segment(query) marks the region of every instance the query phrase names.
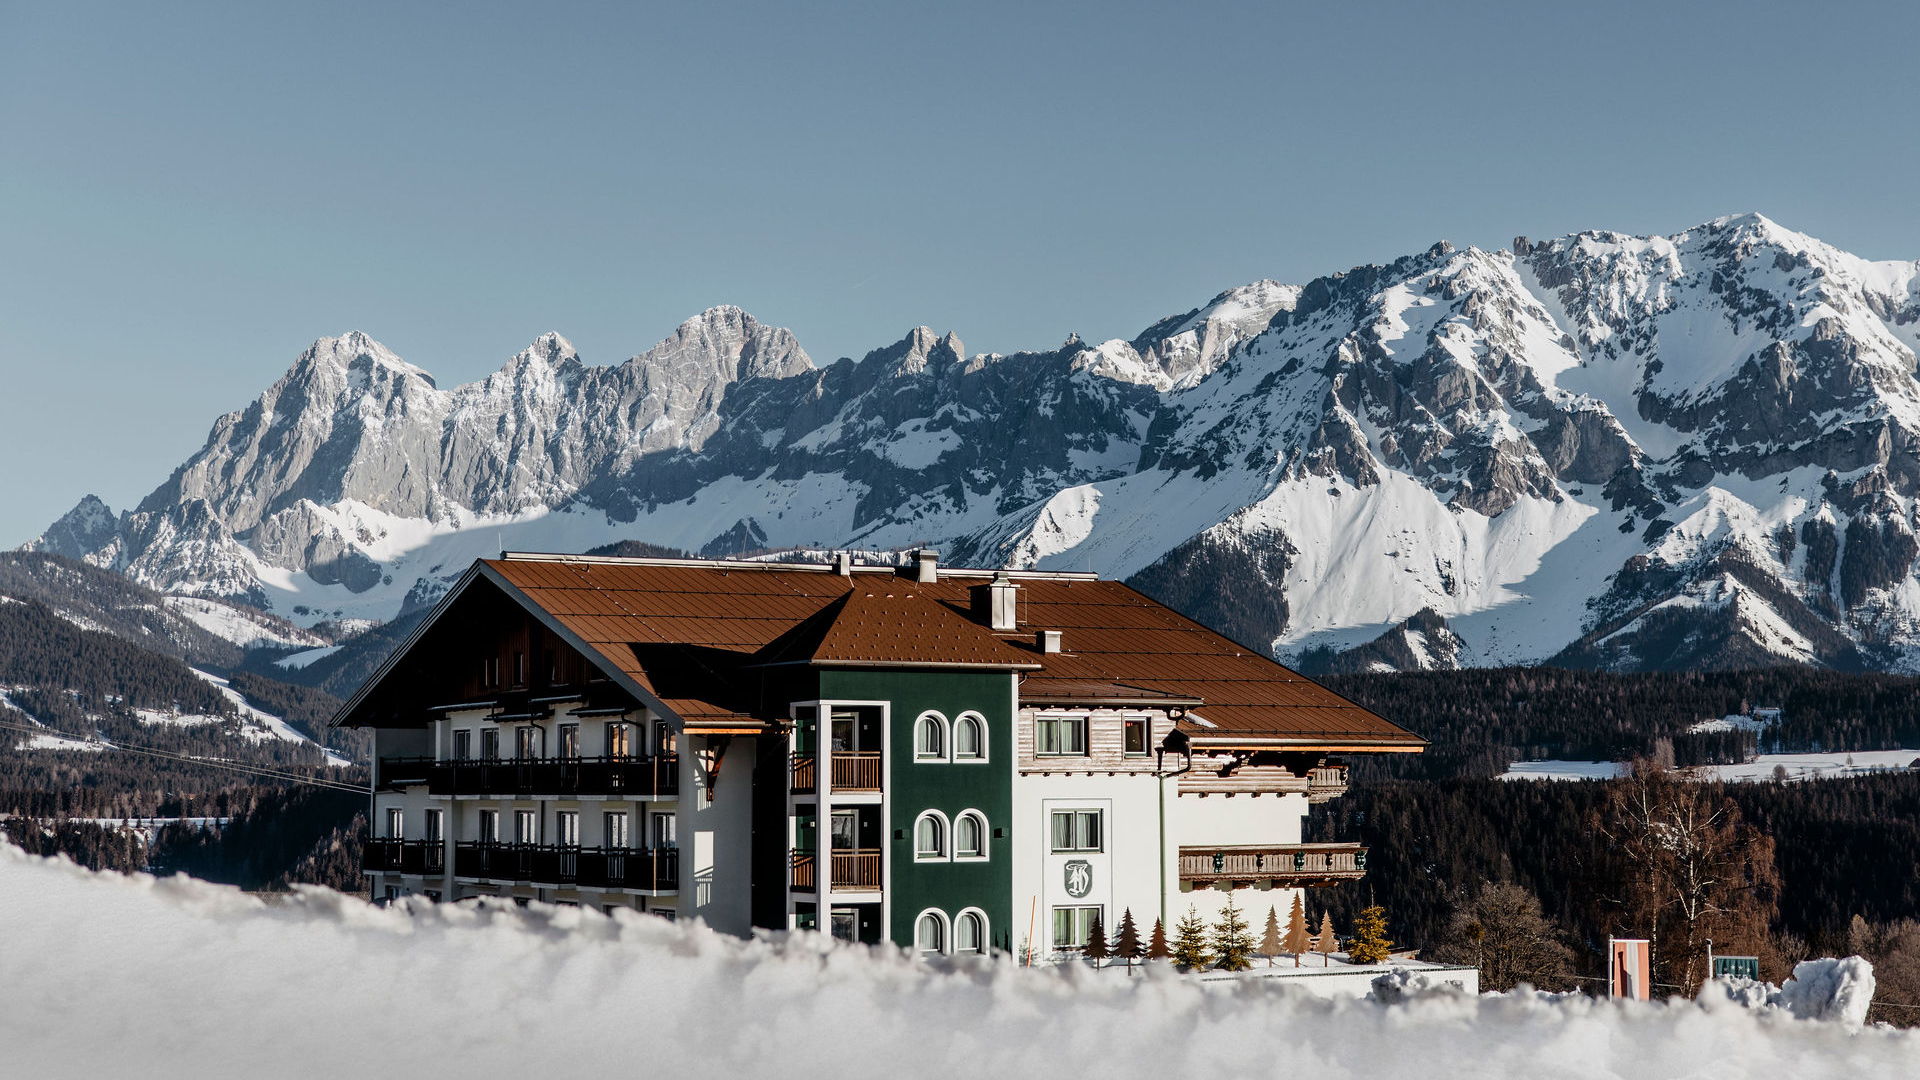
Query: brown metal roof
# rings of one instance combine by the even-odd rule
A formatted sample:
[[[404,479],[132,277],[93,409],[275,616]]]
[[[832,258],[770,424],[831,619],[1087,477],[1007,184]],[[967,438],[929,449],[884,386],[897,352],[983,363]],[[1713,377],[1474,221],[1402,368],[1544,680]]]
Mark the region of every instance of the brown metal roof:
[[[757,663],[956,665],[1035,669],[1022,677],[1036,701],[1066,701],[1096,684],[1127,687],[1138,696],[1198,700],[1183,727],[1200,743],[1236,741],[1375,749],[1419,749],[1425,741],[1257,652],[1186,618],[1119,582],[1019,573],[1018,631],[994,634],[972,618],[970,589],[983,583],[978,574],[918,584],[908,576],[865,572],[843,577],[824,569],[670,560],[612,560],[514,555],[485,566],[692,724],[746,720],[748,705],[723,691],[739,666]],[[1062,630],[1063,652],[1042,654],[1032,640],[1037,629]]]

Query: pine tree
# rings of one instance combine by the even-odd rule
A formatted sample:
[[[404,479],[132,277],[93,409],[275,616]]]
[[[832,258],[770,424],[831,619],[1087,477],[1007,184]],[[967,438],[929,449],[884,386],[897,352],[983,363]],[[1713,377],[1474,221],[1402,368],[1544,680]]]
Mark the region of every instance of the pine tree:
[[[1295,891],[1286,933],[1285,944],[1287,951],[1293,954],[1296,967],[1300,966],[1301,955],[1312,945],[1306,924],[1302,894]]]
[[[1088,941],[1083,951],[1083,955],[1094,962],[1096,967],[1111,956],[1103,924],[1101,918],[1096,914],[1091,927]]]
[[[1273,966],[1273,961],[1282,949],[1276,909],[1270,905],[1269,915],[1257,954],[1263,956],[1268,960],[1269,967]]]
[[[1114,953],[1125,961],[1130,975],[1133,961],[1142,955],[1142,947],[1135,922],[1130,909],[1126,908],[1123,914],[1123,918],[1115,944]]]
[[[1250,929],[1229,897],[1213,930],[1213,950],[1217,956],[1217,967],[1227,971],[1244,971],[1252,966],[1251,958],[1255,945]]]
[[[1377,904],[1365,909],[1357,916],[1354,925],[1354,933],[1348,944],[1349,959],[1355,964],[1370,964],[1381,963],[1388,958],[1392,945],[1387,936],[1385,909]]]
[[[1327,962],[1327,958],[1338,949],[1338,942],[1333,927],[1330,913],[1323,911],[1323,916],[1319,932],[1314,946],[1323,956],[1323,966],[1330,966]]]
[[[1145,955],[1147,960],[1161,960],[1168,959],[1171,955],[1163,924],[1163,919],[1156,918]]]
[[[1177,926],[1170,954],[1175,963],[1183,969],[1196,970],[1209,966],[1212,958],[1209,950],[1206,925],[1191,906],[1187,915],[1183,917]]]

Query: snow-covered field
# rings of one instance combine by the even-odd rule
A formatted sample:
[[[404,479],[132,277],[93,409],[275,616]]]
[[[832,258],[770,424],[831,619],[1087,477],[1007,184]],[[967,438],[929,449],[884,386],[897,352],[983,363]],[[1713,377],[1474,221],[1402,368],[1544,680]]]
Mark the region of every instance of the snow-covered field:
[[[831,946],[813,934],[747,944],[639,914],[613,919],[577,909],[458,906],[387,911],[319,890],[271,907],[231,889],[188,880],[100,875],[0,848],[0,984],[11,992],[0,1018],[0,1072],[10,1076],[333,1077],[374,1067],[383,1074],[514,1076],[604,1072],[621,1060],[642,1061],[648,1074],[738,1078],[1147,1077],[1512,1077],[1624,1078],[1790,1076],[1800,1080],[1913,1077],[1920,1035],[1752,1012],[1729,1003],[1656,1005],[1534,995],[1413,994],[1401,1004],[1317,999],[1265,980],[1099,979],[1020,969],[1005,961],[939,969],[886,952]]]
[[[1777,770],[1784,770],[1785,778],[1791,780],[1844,777],[1907,769],[1920,757],[1920,750],[1903,750],[1791,754],[1761,754],[1753,761],[1735,765],[1698,766],[1685,771],[1688,776],[1701,780],[1752,781],[1775,779]],[[1556,760],[1514,761],[1500,779],[1506,780],[1529,779],[1577,780],[1611,778],[1622,774],[1625,768],[1622,763]]]

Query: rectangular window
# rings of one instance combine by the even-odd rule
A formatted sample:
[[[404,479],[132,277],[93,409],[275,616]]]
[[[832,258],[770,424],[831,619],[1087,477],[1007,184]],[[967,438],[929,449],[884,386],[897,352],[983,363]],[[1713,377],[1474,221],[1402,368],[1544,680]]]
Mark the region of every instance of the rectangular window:
[[[555,814],[555,844],[564,847],[575,847],[579,846],[578,811],[557,810]]]
[[[539,824],[537,812],[533,810],[515,810],[514,814],[516,843],[536,845],[539,841]]]
[[[578,724],[567,724],[559,726],[559,757],[568,760],[574,760],[580,758],[580,737]]]
[[[483,809],[478,812],[477,825],[477,840],[482,843],[497,843],[499,839],[499,812],[494,809]]]
[[[394,839],[403,839],[403,810],[396,808],[388,808],[386,814],[387,836]]]
[[[674,749],[674,739],[671,727],[664,722],[656,721],[653,726],[653,744],[655,753],[661,755],[673,754]]]
[[[481,730],[481,759],[489,761],[499,760],[499,732],[497,728]]]
[[[453,747],[452,756],[454,760],[461,761],[472,759],[472,731],[468,729],[461,729],[453,732]]]
[[[670,812],[657,812],[652,815],[653,823],[653,847],[670,849],[677,848],[675,820],[675,814]]]
[[[1104,908],[1100,906],[1053,907],[1053,944],[1055,949],[1081,949],[1089,942],[1093,922],[1100,917]]]
[[[628,757],[631,752],[631,726],[623,723],[613,723],[606,727],[606,753],[609,758],[620,759]]]
[[[499,683],[499,657],[487,657],[483,663],[483,687],[490,689],[498,687]]]
[[[514,652],[514,685],[519,686],[525,686],[527,679],[527,665],[525,652]]]
[[[604,817],[604,846],[610,848],[625,848],[629,846],[628,815],[624,812],[605,812]]]
[[[1148,718],[1129,718],[1124,721],[1124,754],[1131,756],[1144,756],[1149,753],[1150,731]]]
[[[439,808],[425,810],[425,832],[424,839],[430,842],[440,842],[443,838],[443,830],[444,812]]]
[[[1051,815],[1051,837],[1052,851],[1056,853],[1071,852],[1098,852],[1103,850],[1102,810],[1068,810],[1064,811],[1053,811]]]
[[[1037,717],[1035,721],[1035,755],[1054,756],[1084,756],[1087,752],[1087,717]]]
[[[540,756],[540,739],[542,732],[537,727],[529,726],[524,726],[516,729],[516,758],[523,760],[536,758]]]

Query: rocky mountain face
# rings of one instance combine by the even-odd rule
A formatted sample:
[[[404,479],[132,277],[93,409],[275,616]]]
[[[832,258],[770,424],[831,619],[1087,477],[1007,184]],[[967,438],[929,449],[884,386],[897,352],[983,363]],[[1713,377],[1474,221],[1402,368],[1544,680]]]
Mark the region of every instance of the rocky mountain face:
[[[206,446],[136,508],[117,517],[90,498],[35,542],[171,593],[242,601],[300,620],[390,617],[428,603],[471,558],[507,547],[573,551],[629,539],[722,557],[773,548],[940,546],[949,562],[1094,570],[1123,578],[1258,647],[1347,669],[1552,661],[1624,669],[1799,663],[1920,669],[1915,499],[1920,496],[1920,263],[1871,263],[1751,215],[1718,220],[1667,238],[1587,233],[1495,251],[1433,249],[1294,286],[1259,281],[1121,340],[1012,355],[967,354],[958,338],[921,328],[867,356],[818,367],[791,336],[730,307],[707,311],[651,350],[612,368],[586,365],[559,335],[544,336],[485,380],[448,390],[362,334],[319,341],[252,406],[217,420]]]

